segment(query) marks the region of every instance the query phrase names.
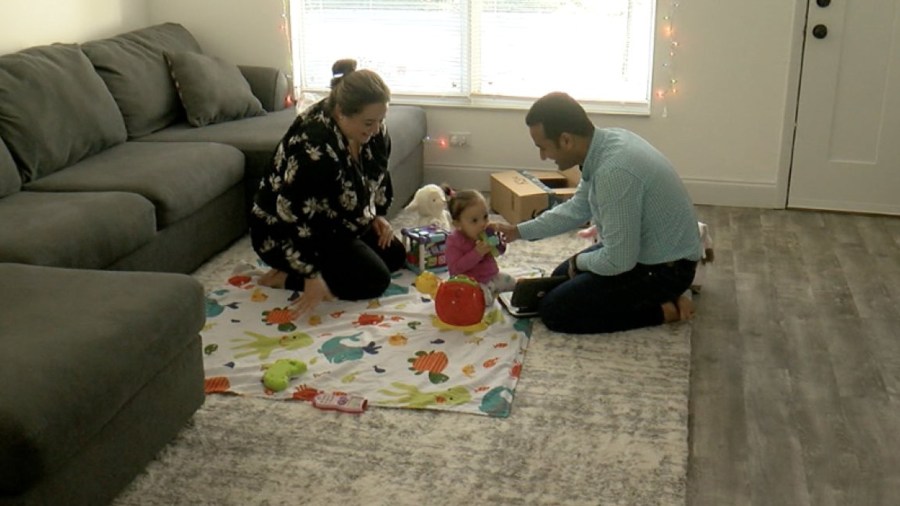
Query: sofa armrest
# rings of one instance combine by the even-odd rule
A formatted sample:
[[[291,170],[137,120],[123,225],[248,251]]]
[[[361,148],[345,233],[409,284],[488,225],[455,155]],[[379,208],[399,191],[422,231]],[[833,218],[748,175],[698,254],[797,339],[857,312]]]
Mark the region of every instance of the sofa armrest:
[[[238,66],[250,86],[253,93],[260,101],[265,110],[271,112],[281,110],[286,107],[286,99],[290,92],[287,76],[280,70],[272,67],[250,66]]]

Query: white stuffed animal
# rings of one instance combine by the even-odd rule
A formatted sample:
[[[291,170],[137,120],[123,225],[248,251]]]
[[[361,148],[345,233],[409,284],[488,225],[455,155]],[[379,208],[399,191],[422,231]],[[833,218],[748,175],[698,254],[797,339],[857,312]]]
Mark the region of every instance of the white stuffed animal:
[[[446,230],[450,230],[451,224],[451,219],[450,214],[447,208],[447,197],[443,188],[436,184],[427,184],[417,190],[411,202],[405,208],[406,210],[417,211],[419,219],[416,226],[436,225]]]

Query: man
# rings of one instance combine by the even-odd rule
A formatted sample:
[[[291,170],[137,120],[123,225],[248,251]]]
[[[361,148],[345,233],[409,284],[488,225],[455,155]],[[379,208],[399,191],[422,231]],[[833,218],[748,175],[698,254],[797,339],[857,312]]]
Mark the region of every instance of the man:
[[[568,275],[570,279],[548,293],[539,304],[539,315],[548,328],[555,331],[573,333],[611,332],[655,325],[690,318],[693,313],[692,303],[686,295],[701,255],[701,243],[693,204],[682,182],[668,160],[644,139],[629,131],[616,128],[597,128],[591,122],[582,106],[565,93],[553,92],[537,100],[526,115],[526,123],[542,160],[552,159],[561,170],[578,164],[582,173],[580,182],[572,198],[532,219],[517,225],[493,224],[509,242],[522,238],[532,240],[548,237],[581,227],[589,221],[596,225],[601,238],[598,243],[574,255],[555,269],[553,275]]]

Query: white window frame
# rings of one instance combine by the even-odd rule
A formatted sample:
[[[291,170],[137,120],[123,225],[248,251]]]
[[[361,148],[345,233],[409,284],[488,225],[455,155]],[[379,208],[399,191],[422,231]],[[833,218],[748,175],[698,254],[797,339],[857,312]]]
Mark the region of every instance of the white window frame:
[[[392,102],[397,103],[441,107],[479,109],[508,109],[521,110],[528,109],[537,97],[519,97],[499,96],[474,92],[472,83],[479,78],[480,62],[480,52],[473,46],[479,43],[478,37],[471,35],[478,32],[482,0],[460,0],[467,11],[468,23],[468,32],[463,34],[462,46],[467,55],[468,71],[463,79],[464,93],[458,96],[444,96],[436,94],[414,94],[392,93]],[[648,1],[650,25],[645,33],[647,48],[646,60],[647,70],[647,79],[643,100],[629,101],[593,100],[573,95],[591,113],[635,115],[650,115],[653,96],[653,61],[656,27],[656,1]],[[289,12],[291,23],[293,64],[295,91],[301,102],[310,102],[326,95],[329,90],[324,86],[304,88],[303,39],[300,35],[302,24],[302,5],[306,0],[291,0]],[[554,43],[559,47],[575,52],[579,48],[568,46],[563,42]],[[358,57],[361,68],[367,68],[365,57]],[[573,77],[577,78],[578,69],[573,69]],[[541,62],[535,62],[535,67],[539,67]],[[589,1],[605,1],[601,0],[584,0]]]

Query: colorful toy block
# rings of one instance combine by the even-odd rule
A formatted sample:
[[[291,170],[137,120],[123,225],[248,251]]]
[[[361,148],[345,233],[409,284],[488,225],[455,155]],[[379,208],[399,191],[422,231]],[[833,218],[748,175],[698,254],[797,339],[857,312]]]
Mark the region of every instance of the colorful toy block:
[[[401,232],[407,251],[407,267],[414,272],[420,273],[426,270],[435,272],[447,270],[445,253],[446,241],[448,231],[436,225],[428,225],[419,227],[403,228]]]

